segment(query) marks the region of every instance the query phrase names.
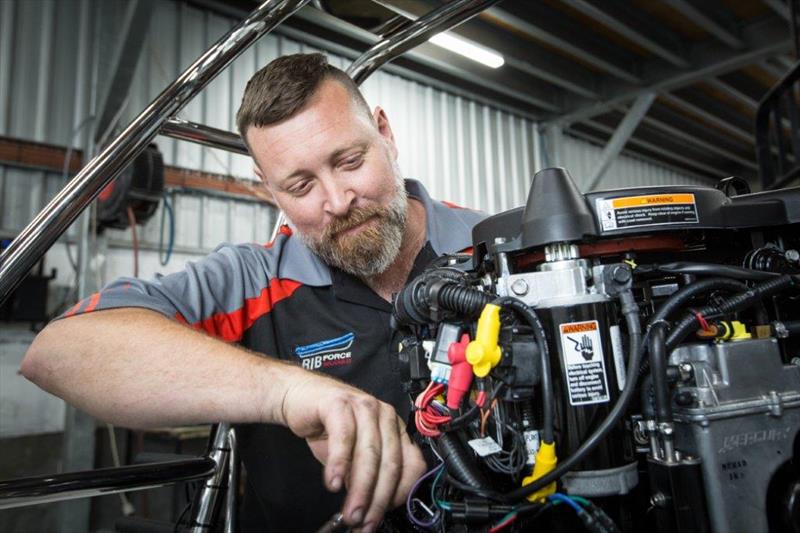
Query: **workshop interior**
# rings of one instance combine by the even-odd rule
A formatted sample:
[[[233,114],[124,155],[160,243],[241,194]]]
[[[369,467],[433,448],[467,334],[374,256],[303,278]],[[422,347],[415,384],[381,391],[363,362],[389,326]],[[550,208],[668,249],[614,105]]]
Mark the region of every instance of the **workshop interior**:
[[[0,0],[0,532],[240,532],[236,517],[244,478],[234,427],[228,423],[132,430],[100,422],[28,382],[17,370],[37,331],[121,275],[148,279],[180,270],[224,242],[270,242],[284,220],[269,192],[255,176],[247,148],[236,131],[235,116],[247,80],[269,61],[285,54],[320,51],[355,80],[371,106],[381,105],[392,122],[402,174],[422,182],[433,197],[489,215],[473,228],[469,253],[441,256],[393,297],[393,326],[402,339],[395,351],[399,379],[414,409],[408,427],[431,464],[385,527],[387,531],[800,532],[800,116],[800,2],[793,0],[127,0]]]

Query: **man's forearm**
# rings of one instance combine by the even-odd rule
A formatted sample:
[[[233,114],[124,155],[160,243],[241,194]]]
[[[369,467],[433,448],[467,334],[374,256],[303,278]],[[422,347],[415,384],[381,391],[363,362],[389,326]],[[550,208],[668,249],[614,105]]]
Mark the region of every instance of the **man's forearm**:
[[[130,427],[146,427],[219,421],[242,422],[271,422],[279,420],[281,403],[287,381],[303,373],[299,368],[254,354],[236,346],[224,343],[172,321],[152,311],[128,308],[93,313],[53,322],[35,339],[22,364],[22,373],[41,387],[103,420]]]

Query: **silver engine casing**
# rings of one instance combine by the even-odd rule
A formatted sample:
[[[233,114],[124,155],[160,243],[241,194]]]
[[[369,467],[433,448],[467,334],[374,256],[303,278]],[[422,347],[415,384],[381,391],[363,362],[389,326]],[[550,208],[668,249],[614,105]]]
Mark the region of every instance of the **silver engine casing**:
[[[683,453],[701,459],[707,503],[713,530],[717,532],[764,532],[768,530],[766,507],[767,491],[770,481],[778,468],[792,458],[794,443],[800,427],[800,366],[782,364],[777,340],[767,339],[731,341],[714,344],[686,344],[674,350],[670,357],[670,365],[690,364],[693,378],[678,387],[675,394],[690,393],[694,401],[691,407],[675,407],[675,447]],[[684,373],[688,374],[689,368],[684,366]]]

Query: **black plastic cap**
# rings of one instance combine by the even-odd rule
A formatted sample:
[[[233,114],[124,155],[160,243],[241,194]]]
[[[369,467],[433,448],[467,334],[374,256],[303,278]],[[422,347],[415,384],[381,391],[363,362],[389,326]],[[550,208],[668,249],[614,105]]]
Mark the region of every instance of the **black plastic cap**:
[[[522,216],[521,246],[525,248],[560,242],[580,241],[587,236],[595,236],[599,233],[591,210],[569,174],[563,167],[542,169],[534,175],[527,203]]]

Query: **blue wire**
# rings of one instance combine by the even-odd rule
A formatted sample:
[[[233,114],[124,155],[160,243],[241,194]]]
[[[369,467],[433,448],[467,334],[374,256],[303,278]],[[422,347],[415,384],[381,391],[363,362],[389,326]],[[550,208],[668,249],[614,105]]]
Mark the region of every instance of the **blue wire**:
[[[571,498],[564,494],[560,493],[554,493],[547,498],[553,500],[560,501],[568,505],[573,508],[576,512],[580,514],[583,510],[577,502]]]

